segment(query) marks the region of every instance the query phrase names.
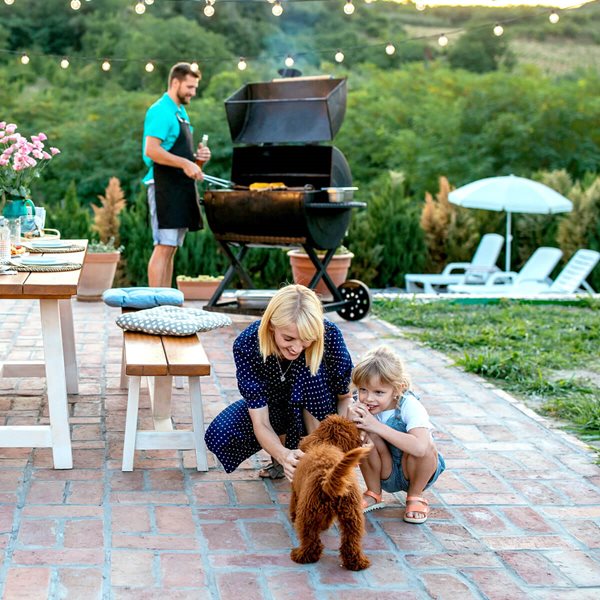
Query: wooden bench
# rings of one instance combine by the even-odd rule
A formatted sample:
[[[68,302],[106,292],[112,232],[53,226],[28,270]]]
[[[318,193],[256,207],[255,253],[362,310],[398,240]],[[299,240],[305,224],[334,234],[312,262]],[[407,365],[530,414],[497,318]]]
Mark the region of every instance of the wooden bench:
[[[122,471],[133,471],[135,449],[195,449],[198,471],[208,471],[204,435],[204,423],[200,384],[200,377],[210,375],[211,370],[209,362],[198,335],[182,337],[152,335],[125,331],[124,336],[124,344],[123,348],[125,372],[129,379],[127,408],[122,467]],[[188,377],[190,394],[192,419],[192,431],[174,431],[171,420],[171,395],[172,381],[173,377]],[[154,422],[154,431],[141,431],[137,429],[140,387],[142,376],[149,377],[149,390]]]

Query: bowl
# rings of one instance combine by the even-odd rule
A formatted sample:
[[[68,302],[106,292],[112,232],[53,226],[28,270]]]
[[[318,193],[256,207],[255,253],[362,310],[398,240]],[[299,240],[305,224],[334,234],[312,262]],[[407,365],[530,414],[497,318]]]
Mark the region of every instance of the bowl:
[[[328,193],[328,198],[330,202],[347,202],[352,200],[354,192],[359,189],[356,187],[330,187],[326,188],[321,188]]]

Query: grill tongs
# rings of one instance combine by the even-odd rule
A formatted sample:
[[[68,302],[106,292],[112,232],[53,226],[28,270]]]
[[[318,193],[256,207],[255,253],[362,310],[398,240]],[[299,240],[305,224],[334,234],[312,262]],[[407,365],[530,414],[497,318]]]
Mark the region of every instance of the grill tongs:
[[[204,173],[204,181],[221,187],[233,189],[250,189],[246,186],[237,186],[234,182],[213,176],[207,175],[209,174]]]
[[[253,184],[250,186],[239,185],[232,181],[209,175],[204,172],[204,180],[209,183],[225,188],[236,190],[246,190],[263,191],[282,190],[289,189],[284,183],[261,183]],[[304,186],[304,190],[309,189],[313,189],[312,185],[308,186]]]

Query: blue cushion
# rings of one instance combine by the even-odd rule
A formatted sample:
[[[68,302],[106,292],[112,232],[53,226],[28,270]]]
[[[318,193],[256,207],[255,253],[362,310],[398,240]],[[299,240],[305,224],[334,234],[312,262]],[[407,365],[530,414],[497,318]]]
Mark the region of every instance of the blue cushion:
[[[165,305],[178,306],[182,306],[184,301],[184,296],[182,292],[174,288],[152,287],[132,287],[128,288],[114,288],[106,290],[102,296],[104,302],[109,306],[137,309],[147,309]]]

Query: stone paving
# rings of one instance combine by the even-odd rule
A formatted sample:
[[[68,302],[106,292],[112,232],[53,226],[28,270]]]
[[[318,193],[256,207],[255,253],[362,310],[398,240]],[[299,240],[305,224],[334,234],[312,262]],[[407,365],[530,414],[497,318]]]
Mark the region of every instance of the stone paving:
[[[193,452],[137,451],[134,473],[120,472],[126,400],[126,391],[119,389],[120,331],[113,322],[119,313],[99,303],[73,302],[80,373],[80,394],[69,397],[75,468],[64,471],[53,470],[50,449],[0,449],[0,596],[6,600],[70,599],[319,600],[380,600],[444,598],[529,599],[600,599],[600,470],[586,447],[534,414],[510,396],[453,366],[446,357],[403,338],[402,332],[371,317],[357,323],[343,322],[335,315],[354,358],[383,341],[401,352],[437,428],[436,439],[449,467],[428,495],[433,509],[425,526],[403,523],[403,494],[387,497],[390,506],[368,515],[364,546],[374,565],[358,574],[339,567],[337,530],[325,534],[326,555],[315,565],[299,566],[288,558],[296,537],[288,517],[289,483],[258,480],[256,469],[268,457],[259,455],[229,476],[210,458],[209,473],[197,473]],[[214,370],[202,385],[207,423],[228,403],[238,398],[230,349],[234,338],[251,319],[235,316],[233,327],[201,336]],[[34,301],[0,301],[0,359],[41,358],[39,309]],[[47,423],[44,379],[4,379],[0,381],[0,424]],[[190,428],[191,417],[185,389],[174,391],[174,420],[177,428]],[[144,394],[141,407],[142,422],[149,424],[149,402]]]

